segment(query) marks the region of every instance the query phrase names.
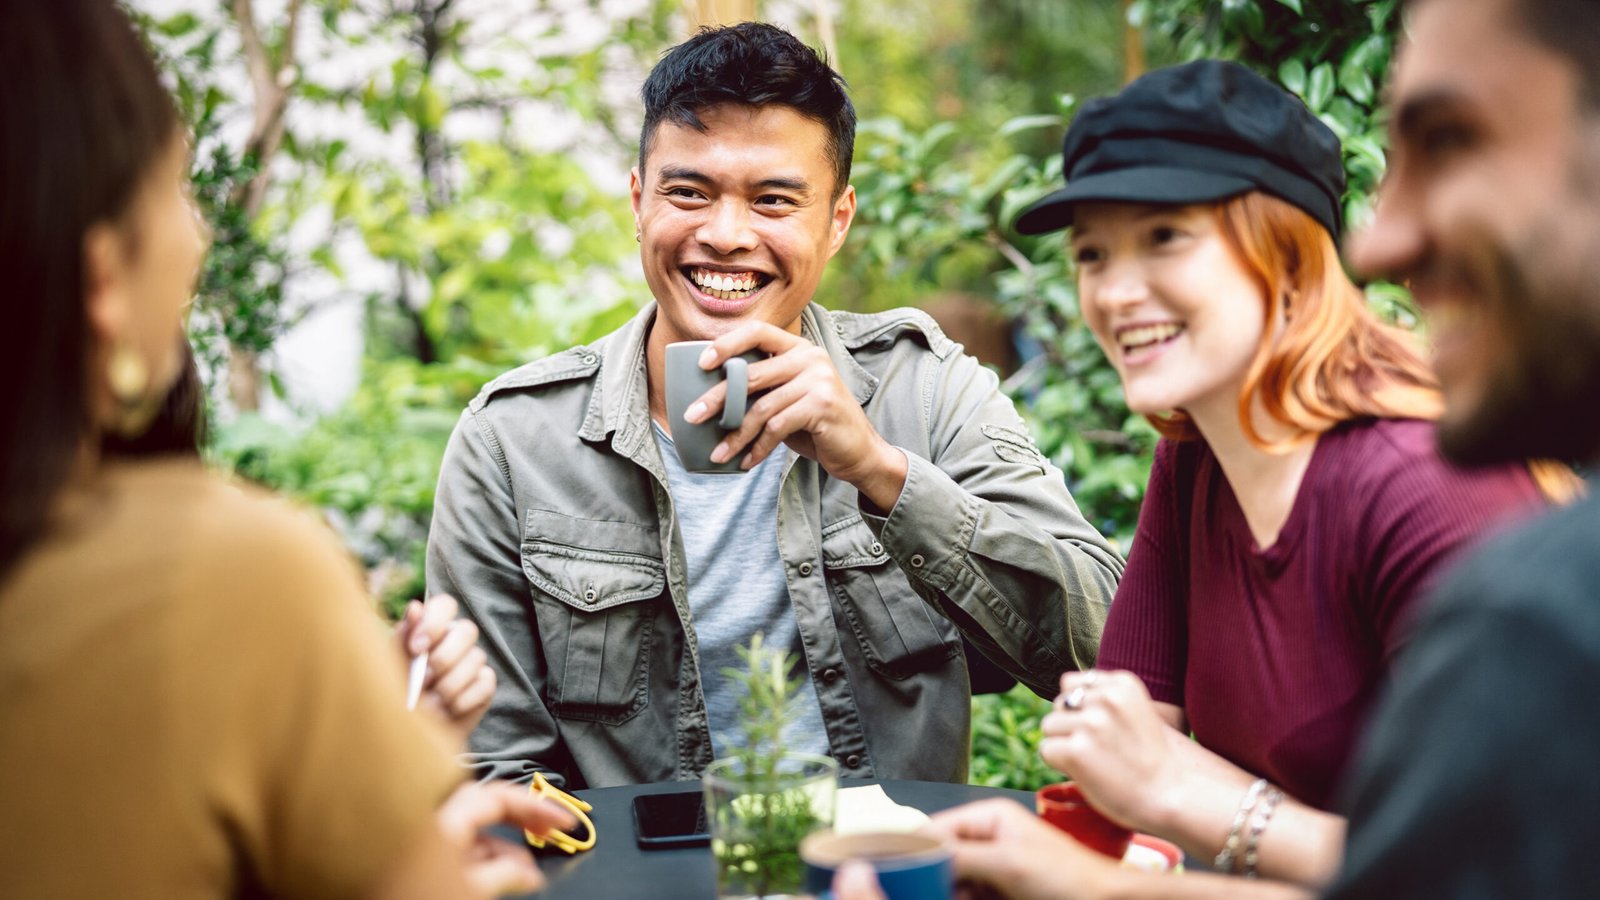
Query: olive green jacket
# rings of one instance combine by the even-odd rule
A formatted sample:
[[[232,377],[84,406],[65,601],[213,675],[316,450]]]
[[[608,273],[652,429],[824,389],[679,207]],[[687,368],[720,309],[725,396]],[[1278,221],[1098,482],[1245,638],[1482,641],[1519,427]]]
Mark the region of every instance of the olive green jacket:
[[[1091,666],[1123,562],[1080,513],[1059,472],[1037,451],[994,377],[915,309],[868,315],[832,313],[813,303],[803,314],[802,334],[823,346],[879,433],[909,457],[903,494],[885,518],[865,512],[858,492],[798,454],[789,456],[775,526],[807,663],[822,710],[830,750],[846,776],[964,781],[970,750],[970,691],[961,635],[1041,696],[1053,696],[1060,671]],[[524,780],[541,770],[574,788],[696,778],[712,757],[682,545],[648,408],[644,346],[656,310],[652,304],[618,332],[510,371],[483,388],[459,421],[443,461],[428,549],[427,589],[454,595],[477,626],[499,684],[492,706],[469,743],[479,774]],[[774,525],[751,523],[756,540]]]

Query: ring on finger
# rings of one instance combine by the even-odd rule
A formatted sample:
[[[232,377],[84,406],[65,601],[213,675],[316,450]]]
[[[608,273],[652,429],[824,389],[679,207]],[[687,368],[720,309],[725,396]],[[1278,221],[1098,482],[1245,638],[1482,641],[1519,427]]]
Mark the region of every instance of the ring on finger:
[[[1076,711],[1082,708],[1086,693],[1086,685],[1079,685],[1059,697],[1061,707],[1066,710]]]

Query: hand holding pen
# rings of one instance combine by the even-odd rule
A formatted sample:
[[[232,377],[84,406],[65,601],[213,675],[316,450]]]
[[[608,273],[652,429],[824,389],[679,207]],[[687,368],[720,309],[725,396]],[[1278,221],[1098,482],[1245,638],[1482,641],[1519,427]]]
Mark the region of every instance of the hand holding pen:
[[[440,594],[424,602],[410,601],[397,630],[397,637],[402,652],[409,662],[407,705],[429,708],[442,715],[463,739],[477,726],[494,694],[496,679],[484,652],[477,644],[478,630],[472,622],[458,616],[459,606],[451,596]]]

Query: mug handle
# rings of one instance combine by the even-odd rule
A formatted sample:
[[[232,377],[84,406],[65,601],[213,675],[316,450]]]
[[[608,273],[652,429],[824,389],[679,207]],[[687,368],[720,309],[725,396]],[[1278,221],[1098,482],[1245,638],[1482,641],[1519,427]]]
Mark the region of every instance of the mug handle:
[[[748,391],[748,361],[740,357],[732,357],[724,363],[724,369],[727,387],[720,424],[723,429],[730,430],[738,428],[742,422],[745,413]]]

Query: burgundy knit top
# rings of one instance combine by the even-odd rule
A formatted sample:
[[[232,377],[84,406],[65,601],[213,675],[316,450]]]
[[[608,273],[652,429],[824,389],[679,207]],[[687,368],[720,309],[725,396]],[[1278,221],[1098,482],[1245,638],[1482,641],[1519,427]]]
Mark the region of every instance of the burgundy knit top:
[[[1438,457],[1431,422],[1368,419],[1342,424],[1319,439],[1287,520],[1273,546],[1260,550],[1219,464],[1203,441],[1160,442],[1125,573],[1108,616],[1098,659],[1099,668],[1131,670],[1145,681],[1154,699],[1182,706],[1198,742],[1244,769],[1267,778],[1304,803],[1327,809],[1385,675],[1425,592],[1452,558],[1487,533],[1543,507],[1540,493],[1523,465],[1464,471]]]

